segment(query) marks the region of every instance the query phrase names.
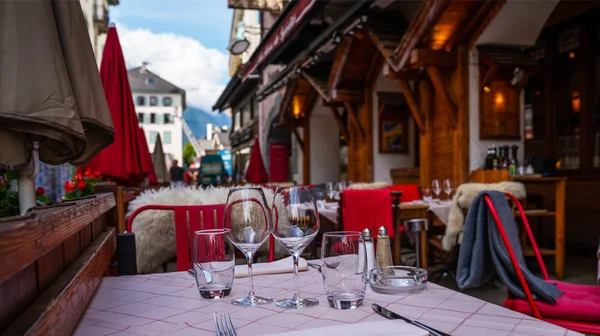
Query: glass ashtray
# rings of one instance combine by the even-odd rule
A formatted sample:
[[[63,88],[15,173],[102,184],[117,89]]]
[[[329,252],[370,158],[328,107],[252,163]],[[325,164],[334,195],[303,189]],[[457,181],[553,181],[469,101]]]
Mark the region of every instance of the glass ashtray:
[[[386,266],[388,267],[375,268],[370,271],[369,281],[371,289],[375,292],[383,294],[389,294],[393,295],[397,294],[414,293],[424,290],[426,288],[428,281],[428,271],[425,269],[415,267],[403,266]]]

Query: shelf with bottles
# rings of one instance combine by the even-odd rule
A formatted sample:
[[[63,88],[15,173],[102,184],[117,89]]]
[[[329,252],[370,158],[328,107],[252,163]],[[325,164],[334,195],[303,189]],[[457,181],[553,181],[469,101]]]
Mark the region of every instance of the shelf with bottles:
[[[491,145],[487,150],[484,162],[484,170],[508,170],[510,175],[513,176],[526,173],[527,167],[519,165],[518,156],[518,151],[519,147],[515,145],[511,146],[507,145],[496,147],[495,145]]]

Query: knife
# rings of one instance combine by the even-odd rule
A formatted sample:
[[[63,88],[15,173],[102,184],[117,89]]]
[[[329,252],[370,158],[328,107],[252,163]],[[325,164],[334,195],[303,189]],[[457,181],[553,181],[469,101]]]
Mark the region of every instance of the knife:
[[[399,319],[405,321],[406,323],[414,325],[429,332],[433,336],[450,336],[452,335],[437,330],[421,323],[415,320],[411,320],[395,313],[377,304],[372,304],[372,308],[375,312],[384,317],[390,319]]]

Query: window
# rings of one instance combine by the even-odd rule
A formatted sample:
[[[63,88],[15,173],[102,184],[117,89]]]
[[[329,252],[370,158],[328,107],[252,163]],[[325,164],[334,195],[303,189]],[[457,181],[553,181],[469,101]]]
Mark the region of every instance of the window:
[[[164,124],[171,124],[173,123],[173,119],[171,114],[167,113],[163,115],[164,117]]]
[[[152,106],[157,106],[158,104],[158,98],[155,96],[150,96],[149,101],[149,105]]]
[[[136,99],[136,105],[139,106],[144,106],[146,105],[145,96],[137,96]]]
[[[233,130],[234,132],[240,129],[241,127],[241,112],[239,111],[235,113],[234,118]]]
[[[164,122],[164,116],[161,114],[157,114],[156,119],[156,124],[163,124]]]
[[[249,124],[251,122],[252,118],[251,108],[251,104],[249,101],[242,109],[242,123],[244,126]]]
[[[164,134],[164,141],[162,141],[166,144],[170,144],[171,142],[171,132],[169,131],[165,131]]]
[[[150,123],[153,124],[157,123],[157,117],[156,113],[150,113]]]
[[[172,106],[173,102],[172,98],[170,97],[163,97],[162,102],[163,106]]]
[[[144,123],[144,113],[140,112],[141,113],[137,113],[138,118],[138,122],[140,123]]]
[[[156,140],[158,133],[155,131],[150,131],[149,134],[149,139],[151,144],[153,144],[157,141]]]

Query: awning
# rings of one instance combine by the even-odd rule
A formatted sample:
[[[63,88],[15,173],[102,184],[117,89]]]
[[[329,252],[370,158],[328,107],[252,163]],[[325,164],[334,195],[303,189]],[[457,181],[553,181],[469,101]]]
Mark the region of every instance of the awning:
[[[241,75],[242,81],[246,81],[251,74],[255,73],[258,68],[270,63],[271,59],[277,56],[283,46],[294,42],[292,35],[298,32],[298,28],[309,21],[305,19],[307,15],[317,13],[329,1],[319,0],[293,0],[287,5],[282,13],[273,25],[251,57],[249,61],[242,67]]]
[[[248,93],[257,88],[259,80],[259,75],[250,75],[246,81],[242,81],[238,74],[239,74],[239,70],[230,80],[226,87],[221,94],[212,108],[214,110],[223,111],[233,106],[236,106],[240,100],[244,98]]]
[[[266,85],[257,93],[259,100],[272,93],[280,87],[287,84],[291,80],[297,77],[302,71],[318,63],[320,54],[324,53],[324,48],[331,52],[340,41],[340,36],[355,27],[366,23],[368,19],[366,15],[360,16],[359,14],[362,9],[370,5],[369,1],[358,1],[353,3],[344,10],[334,23],[330,25],[325,29],[315,38],[313,38],[309,46],[300,53]]]

